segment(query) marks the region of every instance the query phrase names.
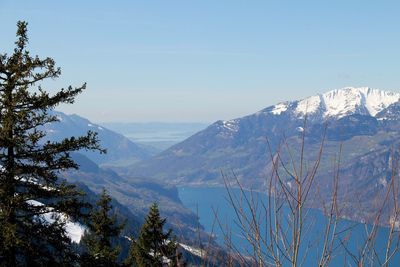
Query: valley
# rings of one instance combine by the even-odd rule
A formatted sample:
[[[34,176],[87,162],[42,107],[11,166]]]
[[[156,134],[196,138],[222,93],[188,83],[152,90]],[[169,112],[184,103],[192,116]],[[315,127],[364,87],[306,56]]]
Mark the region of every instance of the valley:
[[[398,154],[395,149],[399,145],[400,113],[396,114],[400,96],[370,88],[345,88],[300,101],[286,102],[264,109],[254,114],[228,121],[218,121],[206,127],[202,124],[132,124],[108,123],[100,126],[78,116],[56,113],[62,120],[56,128],[49,124],[46,128],[50,138],[62,138],[58,133],[75,134],[94,129],[98,131],[103,145],[110,154],[93,156],[89,153],[75,153],[74,157],[81,170],[67,173],[63,177],[71,182],[83,183],[98,194],[105,187],[116,200],[138,218],[142,218],[148,206],[153,202],[159,203],[162,214],[168,218],[168,223],[186,244],[198,244],[200,238],[202,243],[212,240],[212,246],[224,247],[222,225],[235,225],[235,214],[227,202],[226,183],[236,189],[239,185],[248,190],[253,190],[259,194],[270,192],[270,183],[274,172],[279,173],[289,189],[294,182],[285,168],[297,170],[304,164],[304,180],[310,179],[309,172],[314,163],[318,162],[314,181],[310,188],[312,192],[305,202],[314,223],[326,220],[322,212],[325,204],[329,204],[334,191],[333,180],[338,177],[337,201],[340,212],[342,229],[353,228],[351,241],[347,244],[356,251],[357,244],[365,240],[360,222],[373,223],[387,191],[393,181]],[[390,205],[382,211],[379,226],[389,225],[392,214]],[[239,228],[233,227],[233,243],[240,248],[245,242]],[[377,239],[378,244],[386,240],[384,227],[378,231],[384,236]],[[128,134],[130,138],[108,129],[106,125]],[[278,155],[281,167],[275,169],[273,160]],[[348,103],[338,109],[328,102]],[[337,265],[346,253],[341,250],[337,257]],[[318,234],[314,232],[306,234],[309,238],[317,238]],[[217,213],[222,218],[217,227],[215,220]],[[310,239],[309,244],[318,242]],[[157,147],[157,141],[163,144]],[[310,107],[310,113],[305,112]],[[341,97],[338,101],[335,96]]]
[[[400,1],[231,1],[227,0],[177,1],[6,1],[0,2],[0,267],[58,266],[67,267],[338,267],[400,267],[400,83],[399,79],[400,37],[398,33]]]

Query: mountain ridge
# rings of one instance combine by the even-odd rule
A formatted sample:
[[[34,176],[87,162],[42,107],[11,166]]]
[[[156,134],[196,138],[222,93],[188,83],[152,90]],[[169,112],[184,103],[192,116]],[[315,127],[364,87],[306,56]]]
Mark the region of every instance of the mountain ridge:
[[[131,141],[126,137],[121,134],[94,123],[85,118],[75,114],[68,115],[59,111],[52,110],[50,113],[58,118],[59,121],[44,125],[43,130],[47,132],[46,140],[57,141],[74,136],[84,136],[89,130],[92,131],[97,132],[101,147],[107,150],[107,154],[101,154],[97,152],[87,151],[79,152],[85,155],[98,164],[117,165],[123,165],[129,163],[146,159],[153,155],[150,151]]]
[[[218,121],[180,143],[151,158],[130,166],[127,172],[131,175],[150,177],[178,185],[225,185],[221,173],[229,174],[234,173],[245,188],[267,188],[266,179],[271,173],[272,164],[270,155],[281,149],[283,143],[290,148],[292,155],[299,155],[303,134],[305,134],[305,162],[314,162],[322,140],[325,135],[324,150],[319,169],[317,183],[326,190],[324,194],[328,196],[331,192],[322,184],[331,184],[329,175],[333,167],[332,159],[337,157],[339,152],[338,148],[343,145],[343,161],[345,165],[340,174],[343,185],[353,187],[349,194],[342,198],[351,197],[358,192],[367,191],[380,195],[385,188],[382,184],[388,184],[390,177],[383,177],[391,164],[383,164],[391,148],[400,145],[400,103],[397,98],[398,93],[388,93],[374,89],[345,89],[350,100],[335,112],[324,116],[326,110],[322,108],[304,116],[296,111],[299,101],[286,102],[286,106],[273,105],[253,114],[227,121]],[[363,173],[370,175],[363,184],[354,178],[354,174],[361,175]],[[366,195],[362,195],[363,205],[368,208],[373,206]],[[282,160],[290,165],[290,155],[282,155]],[[370,95],[363,100],[363,93],[370,91]]]
[[[336,118],[340,118],[347,115],[356,114],[367,115],[374,116],[392,104],[400,100],[400,93],[397,93],[375,89],[368,87],[345,87],[340,89],[335,89],[322,94],[311,96],[301,100],[279,103],[273,106],[271,112],[278,115],[282,112],[285,112],[291,106],[295,106],[294,113],[298,116],[303,116],[306,114],[313,116],[316,112],[321,114],[323,119],[332,117]]]

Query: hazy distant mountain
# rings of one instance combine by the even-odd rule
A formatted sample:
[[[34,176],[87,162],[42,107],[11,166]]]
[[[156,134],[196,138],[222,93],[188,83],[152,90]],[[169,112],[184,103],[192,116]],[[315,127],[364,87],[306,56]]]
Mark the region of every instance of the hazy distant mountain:
[[[130,169],[131,174],[148,176],[177,184],[222,184],[221,169],[229,174],[233,170],[245,186],[258,189],[265,188],[266,177],[271,174],[271,164],[267,139],[274,153],[284,137],[294,154],[297,155],[302,134],[306,130],[306,157],[309,162],[315,159],[325,126],[327,125],[326,141],[318,179],[320,186],[328,188],[331,183],[333,164],[333,159],[339,151],[339,145],[343,144],[341,175],[343,185],[346,185],[348,195],[362,193],[358,196],[367,202],[380,195],[390,178],[390,163],[388,159],[390,148],[399,144],[400,136],[400,94],[368,88],[355,88],[349,87],[314,96],[298,101],[285,102],[269,107],[249,116],[228,121],[218,121],[182,142],[149,159],[134,165]],[[307,126],[304,127],[305,114],[307,114]],[[285,161],[289,162],[288,155],[283,155]]]
[[[158,122],[131,122],[127,123],[117,122],[110,122],[108,123],[101,123],[106,127],[122,134],[137,144],[142,145],[149,149],[153,148],[153,152],[160,152],[168,148],[177,143],[181,142],[195,133],[206,128],[209,124],[201,123]]]
[[[118,133],[93,123],[86,119],[77,115],[67,115],[61,112],[53,111],[54,115],[58,117],[60,121],[51,124],[45,125],[45,129],[47,132],[47,138],[53,140],[60,140],[67,137],[85,135],[90,130],[97,132],[99,137],[100,143],[103,148],[107,149],[107,154],[100,154],[97,152],[93,152],[81,151],[81,153],[85,155],[98,164],[115,165],[120,165],[131,164],[143,159],[149,158],[153,153],[142,146],[136,144],[124,136]]]

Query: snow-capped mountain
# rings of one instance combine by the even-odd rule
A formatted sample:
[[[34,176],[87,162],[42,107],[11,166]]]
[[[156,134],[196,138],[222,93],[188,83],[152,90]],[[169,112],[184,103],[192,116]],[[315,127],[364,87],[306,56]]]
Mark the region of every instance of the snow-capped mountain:
[[[221,170],[228,174],[233,171],[246,188],[265,188],[266,179],[271,173],[272,164],[270,154],[280,148],[283,139],[296,151],[304,133],[306,137],[305,142],[307,161],[312,161],[318,154],[318,149],[326,127],[324,154],[319,171],[324,174],[318,181],[324,186],[331,183],[329,174],[332,170],[332,159],[339,152],[338,148],[343,144],[344,156],[341,177],[350,195],[359,194],[360,198],[368,204],[384,186],[391,172],[387,172],[390,167],[390,149],[400,144],[400,94],[373,89],[347,87],[297,101],[282,102],[245,117],[224,121],[218,121],[187,139],[152,158],[131,166],[131,174],[161,179],[180,185],[186,184],[203,185],[223,185]],[[304,128],[305,116],[307,113],[307,126]]]
[[[265,166],[268,162],[266,155],[268,151],[267,138],[273,149],[278,145],[283,136],[287,138],[296,137],[305,130],[309,140],[320,140],[326,122],[328,122],[327,139],[331,141],[345,141],[358,136],[372,136],[382,131],[388,132],[397,129],[397,125],[400,120],[400,94],[363,87],[359,88],[351,87],[346,87],[296,101],[283,102],[266,108],[251,115],[226,121],[218,121],[196,134],[156,156],[133,166],[132,174],[151,176],[155,178],[165,178],[180,181],[205,180],[219,183],[214,180],[220,180],[220,169],[234,169],[244,176],[252,176],[255,182],[254,177],[262,177],[265,173]],[[307,113],[308,128],[303,130],[304,118]]]
[[[275,115],[280,115],[284,112],[291,112],[297,116],[302,117],[306,114],[314,119],[322,119],[333,118],[338,119],[348,115],[354,114],[374,116],[394,103],[399,102],[400,98],[400,93],[389,92],[365,87],[354,88],[356,87],[347,87],[345,88],[333,90],[326,93],[309,97],[299,101],[288,102],[280,103],[267,109],[271,113]]]
[[[304,120],[306,113],[308,122],[319,123],[338,120],[347,116],[353,115],[368,116],[382,120],[396,118],[397,114],[396,110],[400,111],[400,93],[396,93],[367,87],[344,87],[346,88],[332,90],[322,94],[311,96],[301,100],[282,102],[264,109],[252,115],[241,118],[234,119],[226,121],[219,121],[215,123],[221,130],[219,135],[228,138],[234,133],[239,131],[239,126],[243,119],[253,116],[264,117],[274,117],[281,121],[286,119],[295,120]],[[298,126],[296,131],[301,131],[302,126]]]

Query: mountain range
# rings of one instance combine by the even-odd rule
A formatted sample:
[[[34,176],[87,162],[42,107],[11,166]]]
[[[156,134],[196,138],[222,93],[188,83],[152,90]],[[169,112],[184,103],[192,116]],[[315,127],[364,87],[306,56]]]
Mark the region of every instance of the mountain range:
[[[71,136],[81,136],[86,134],[90,130],[98,133],[98,137],[101,147],[107,150],[107,154],[99,154],[98,152],[86,151],[80,151],[80,153],[88,157],[97,164],[114,165],[122,166],[126,164],[130,164],[148,158],[154,154],[153,150],[135,143],[130,140],[121,134],[99,125],[91,122],[85,118],[82,117],[75,114],[68,115],[58,111],[51,111],[52,115],[57,116],[59,121],[44,126],[44,129],[47,133],[46,140],[54,140],[58,141]]]
[[[354,196],[357,196],[358,204],[365,207],[362,212],[363,216],[376,210],[377,202],[382,196],[391,178],[392,171],[391,160],[393,156],[392,149],[398,147],[400,138],[400,94],[364,87],[359,88],[347,87],[295,101],[282,102],[245,117],[224,121],[219,121],[159,154],[130,166],[126,173],[135,176],[150,177],[178,185],[223,185],[221,172],[230,175],[233,171],[245,187],[262,190],[267,186],[267,177],[271,175],[272,166],[270,154],[281,148],[283,143],[290,148],[292,155],[299,155],[303,133],[305,134],[306,161],[311,162],[317,158],[321,142],[325,135],[323,152],[317,178],[316,186],[322,190],[321,194],[330,195],[334,166],[333,159],[338,157],[340,145],[342,147],[340,173],[340,187],[344,188],[341,201],[345,204],[349,201],[348,210],[353,216],[358,217],[354,212]],[[290,154],[282,155],[285,164],[290,164]]]
[[[53,116],[57,116],[59,121],[43,126],[47,133],[46,140],[58,141],[68,137],[85,135],[89,130],[97,132],[102,148],[108,149],[106,154],[88,151],[78,151],[70,155],[79,166],[79,170],[71,170],[60,173],[60,178],[76,184],[87,193],[87,197],[95,201],[95,194],[100,194],[104,187],[115,201],[114,205],[123,216],[130,224],[128,228],[132,230],[129,234],[138,233],[138,228],[143,221],[152,203],[158,202],[163,217],[167,218],[168,226],[174,229],[181,239],[187,239],[188,243],[194,242],[194,232],[198,226],[197,216],[182,204],[179,198],[177,188],[174,186],[155,179],[136,177],[131,175],[121,176],[107,166],[120,166],[149,158],[154,152],[131,141],[126,137],[77,115],[68,115],[58,111],[51,111]],[[205,236],[200,226],[200,235]]]
[[[46,126],[50,138],[61,138],[72,135],[82,135],[88,130],[96,130],[102,143],[110,151],[107,156],[83,152],[80,160],[82,168],[79,172],[68,176],[70,180],[83,182],[96,192],[102,187],[109,188],[113,196],[133,212],[142,215],[149,203],[155,199],[163,203],[172,222],[178,224],[183,221],[191,225],[195,224],[196,218],[182,207],[174,185],[223,186],[222,173],[238,177],[243,186],[250,189],[266,190],[268,178],[271,174],[272,166],[270,153],[274,153],[285,145],[291,151],[281,154],[284,164],[290,165],[290,155],[299,156],[304,133],[306,162],[311,163],[317,159],[319,147],[324,137],[324,146],[314,190],[327,199],[332,191],[331,185],[334,174],[334,158],[341,157],[339,188],[342,188],[339,195],[341,202],[345,207],[345,215],[360,220],[368,219],[375,213],[392,177],[393,159],[397,159],[398,153],[393,152],[400,144],[400,94],[365,87],[359,88],[347,87],[299,100],[279,103],[247,116],[227,121],[218,121],[181,142],[158,154],[153,155],[125,137],[78,116],[56,113],[62,122]],[[113,170],[101,168],[98,164],[113,166]],[[134,163],[127,167],[126,163]]]

